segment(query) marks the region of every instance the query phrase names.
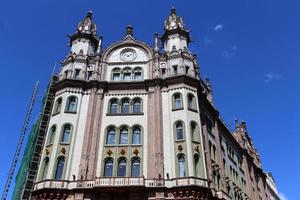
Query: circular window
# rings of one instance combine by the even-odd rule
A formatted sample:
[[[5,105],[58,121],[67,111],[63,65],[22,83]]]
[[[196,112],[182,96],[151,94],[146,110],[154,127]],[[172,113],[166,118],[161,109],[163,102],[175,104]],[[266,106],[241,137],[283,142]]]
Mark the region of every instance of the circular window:
[[[136,54],[135,50],[127,48],[123,50],[122,51],[120,54],[120,59],[125,62],[129,62],[134,60],[135,58],[136,60]]]

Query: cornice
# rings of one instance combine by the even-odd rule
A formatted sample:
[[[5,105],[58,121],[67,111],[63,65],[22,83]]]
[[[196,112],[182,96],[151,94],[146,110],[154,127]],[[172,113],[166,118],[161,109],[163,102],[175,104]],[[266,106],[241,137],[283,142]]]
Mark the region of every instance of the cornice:
[[[93,80],[89,81],[74,79],[64,79],[54,84],[53,87],[55,92],[62,90],[66,88],[81,88],[83,92],[89,90],[93,88],[98,89],[102,89],[104,92],[114,90],[140,90],[149,91],[149,88],[156,87],[163,88],[167,88],[172,85],[185,84],[200,89],[200,84],[199,79],[190,76],[184,75],[177,75],[179,76],[169,77],[164,79],[160,78],[151,79],[147,79],[143,81],[121,82],[113,82]]]

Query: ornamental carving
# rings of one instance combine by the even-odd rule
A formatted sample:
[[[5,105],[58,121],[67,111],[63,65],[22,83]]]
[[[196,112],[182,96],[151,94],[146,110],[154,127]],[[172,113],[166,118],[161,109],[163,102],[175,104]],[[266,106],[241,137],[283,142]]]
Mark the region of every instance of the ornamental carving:
[[[178,150],[181,152],[183,149],[182,145],[178,145]]]
[[[121,155],[123,155],[127,152],[123,149],[121,149],[120,152]]]
[[[61,148],[61,151],[60,151],[64,156],[66,153],[66,149],[65,148]]]
[[[136,155],[140,154],[139,153],[139,150],[138,149],[134,149],[133,153]]]
[[[107,153],[107,155],[111,156],[113,153],[111,149],[108,149],[106,153]]]

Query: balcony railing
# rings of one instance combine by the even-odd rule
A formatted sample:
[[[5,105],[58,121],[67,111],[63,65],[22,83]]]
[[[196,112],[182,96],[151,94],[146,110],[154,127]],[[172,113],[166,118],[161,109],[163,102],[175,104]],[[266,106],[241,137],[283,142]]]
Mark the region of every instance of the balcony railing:
[[[34,190],[38,190],[47,188],[56,189],[72,189],[79,188],[83,189],[105,187],[128,187],[133,186],[138,187],[136,186],[145,187],[169,187],[167,188],[178,186],[193,186],[208,187],[207,180],[195,177],[188,177],[169,179],[146,179],[143,177],[111,177],[107,178],[101,177],[94,180],[82,180],[76,181],[54,180],[46,180],[39,182],[35,183]]]

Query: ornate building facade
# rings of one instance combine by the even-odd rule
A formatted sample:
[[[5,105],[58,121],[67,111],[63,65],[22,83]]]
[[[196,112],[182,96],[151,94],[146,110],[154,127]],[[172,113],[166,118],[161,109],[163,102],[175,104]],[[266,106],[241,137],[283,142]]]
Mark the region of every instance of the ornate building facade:
[[[190,34],[186,29],[182,18],[177,15],[173,8],[164,24],[164,34],[160,37],[155,33],[153,47],[135,39],[132,26],[128,26],[124,38],[102,50],[102,37],[97,37],[95,24],[92,20],[91,12],[79,23],[75,34],[69,36],[71,51],[63,61],[57,80],[52,86],[54,96],[52,109],[34,184],[32,188],[31,199],[72,199],[76,200],[113,199],[127,200],[150,199],[210,199],[261,200],[270,199],[267,190],[267,177],[263,171],[258,153],[247,131],[246,123],[236,121],[236,131],[231,133],[222,120],[213,102],[211,86],[208,79],[202,81],[196,55],[189,50]],[[163,42],[160,49],[159,39]]]

